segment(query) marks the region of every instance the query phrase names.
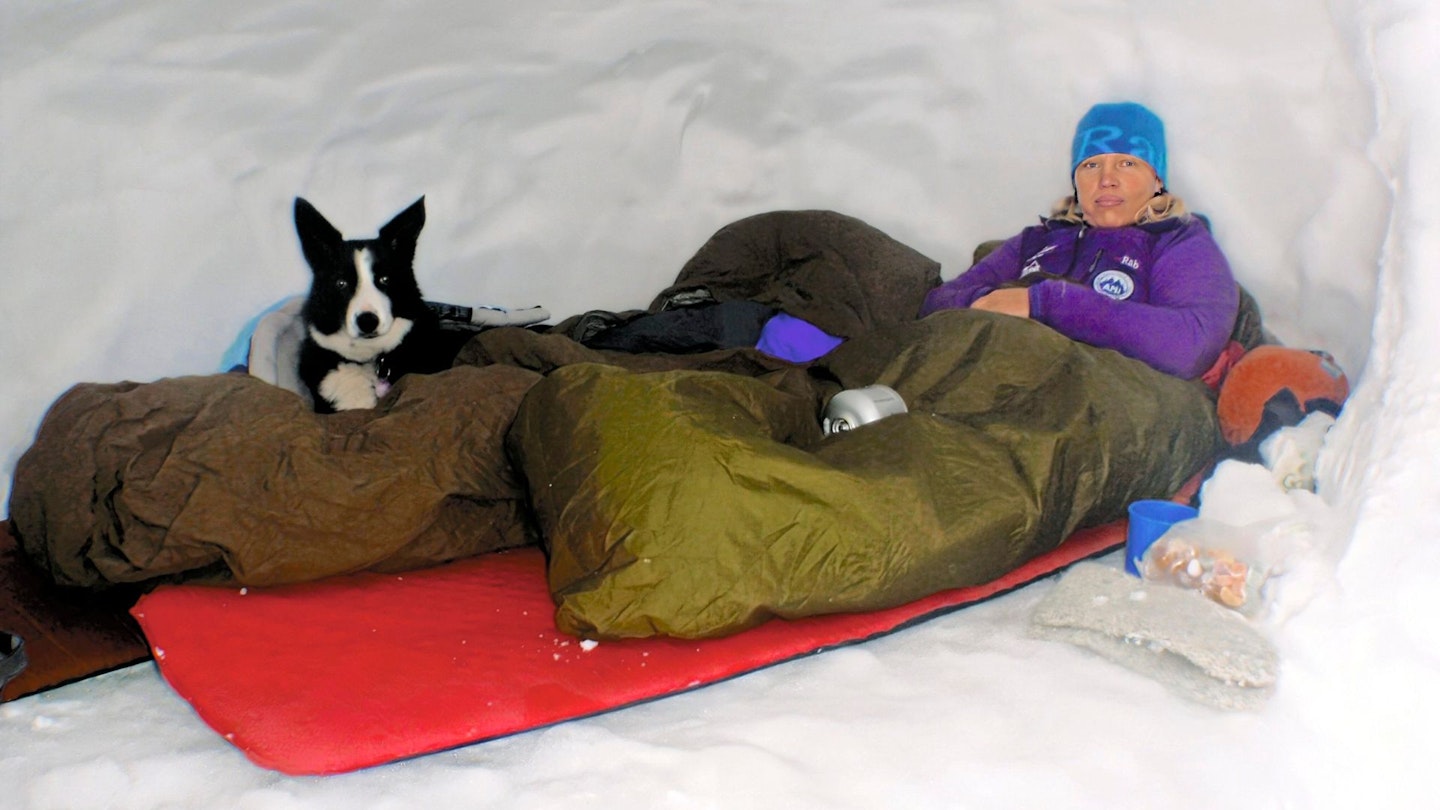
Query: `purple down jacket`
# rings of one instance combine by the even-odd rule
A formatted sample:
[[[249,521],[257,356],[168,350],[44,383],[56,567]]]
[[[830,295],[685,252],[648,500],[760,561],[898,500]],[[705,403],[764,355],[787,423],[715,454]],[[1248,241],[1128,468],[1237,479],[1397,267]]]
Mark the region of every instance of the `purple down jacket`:
[[[966,307],[985,294],[1037,272],[1046,274],[1028,289],[1031,317],[1071,338],[1094,346],[1113,349],[1166,373],[1187,379],[1199,377],[1213,364],[1229,340],[1237,313],[1239,292],[1227,261],[1201,218],[1189,217],[1144,225],[1104,229],[1049,220],[1020,232],[957,278],[931,290],[921,308],[922,317],[940,309]]]

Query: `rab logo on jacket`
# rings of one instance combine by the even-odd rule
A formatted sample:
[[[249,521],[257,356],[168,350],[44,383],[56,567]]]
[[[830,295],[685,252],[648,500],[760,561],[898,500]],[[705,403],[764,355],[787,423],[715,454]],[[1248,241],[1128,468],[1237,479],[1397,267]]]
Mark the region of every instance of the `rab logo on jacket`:
[[[1103,272],[1096,276],[1091,286],[1099,293],[1116,300],[1126,300],[1133,294],[1135,287],[1135,282],[1129,275],[1119,270],[1112,269]]]

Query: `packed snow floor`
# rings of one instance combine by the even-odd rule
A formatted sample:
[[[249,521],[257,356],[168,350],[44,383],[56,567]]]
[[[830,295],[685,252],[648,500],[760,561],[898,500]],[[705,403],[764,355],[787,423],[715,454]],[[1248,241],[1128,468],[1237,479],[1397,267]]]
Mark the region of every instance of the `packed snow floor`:
[[[1245,792],[1241,807],[1308,807],[1324,797],[1320,746],[1296,730],[1305,713],[1282,702],[1262,714],[1220,712],[1173,696],[1160,685],[1070,646],[1026,638],[1030,614],[1052,581],[879,640],[778,666],[701,690],[602,716],[348,775],[294,779],[258,768],[195,717],[146,664],[0,707],[0,773],[25,808],[451,807],[548,808],[577,805],[618,808],[1139,807],[1162,795],[1167,808],[1213,808],[1222,783]]]

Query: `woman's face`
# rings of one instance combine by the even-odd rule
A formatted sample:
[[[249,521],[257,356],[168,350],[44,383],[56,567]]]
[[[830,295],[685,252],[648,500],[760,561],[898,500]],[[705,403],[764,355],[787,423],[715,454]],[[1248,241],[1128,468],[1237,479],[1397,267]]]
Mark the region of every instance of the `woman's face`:
[[[1146,204],[1162,187],[1154,169],[1146,162],[1132,155],[1113,153],[1093,156],[1082,161],[1076,169],[1074,179],[1079,202],[1087,222],[1095,227],[1110,228],[1134,224],[1137,216]]]

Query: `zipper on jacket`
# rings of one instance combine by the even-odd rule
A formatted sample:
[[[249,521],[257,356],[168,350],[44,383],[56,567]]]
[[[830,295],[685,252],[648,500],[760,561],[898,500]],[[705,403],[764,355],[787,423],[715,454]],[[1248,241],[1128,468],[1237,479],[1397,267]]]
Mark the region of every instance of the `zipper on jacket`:
[[[1080,245],[1084,240],[1084,234],[1089,226],[1085,225],[1080,225],[1080,233],[1076,233],[1076,245],[1070,252],[1070,267],[1066,268],[1066,278],[1072,278],[1076,277],[1076,262],[1080,257]],[[1090,266],[1090,270],[1094,271],[1094,265],[1101,260],[1098,254]]]
[[[1105,250],[1102,248],[1097,250],[1095,256],[1086,272],[1085,276],[1082,280],[1088,280],[1095,271],[1102,258]]]

